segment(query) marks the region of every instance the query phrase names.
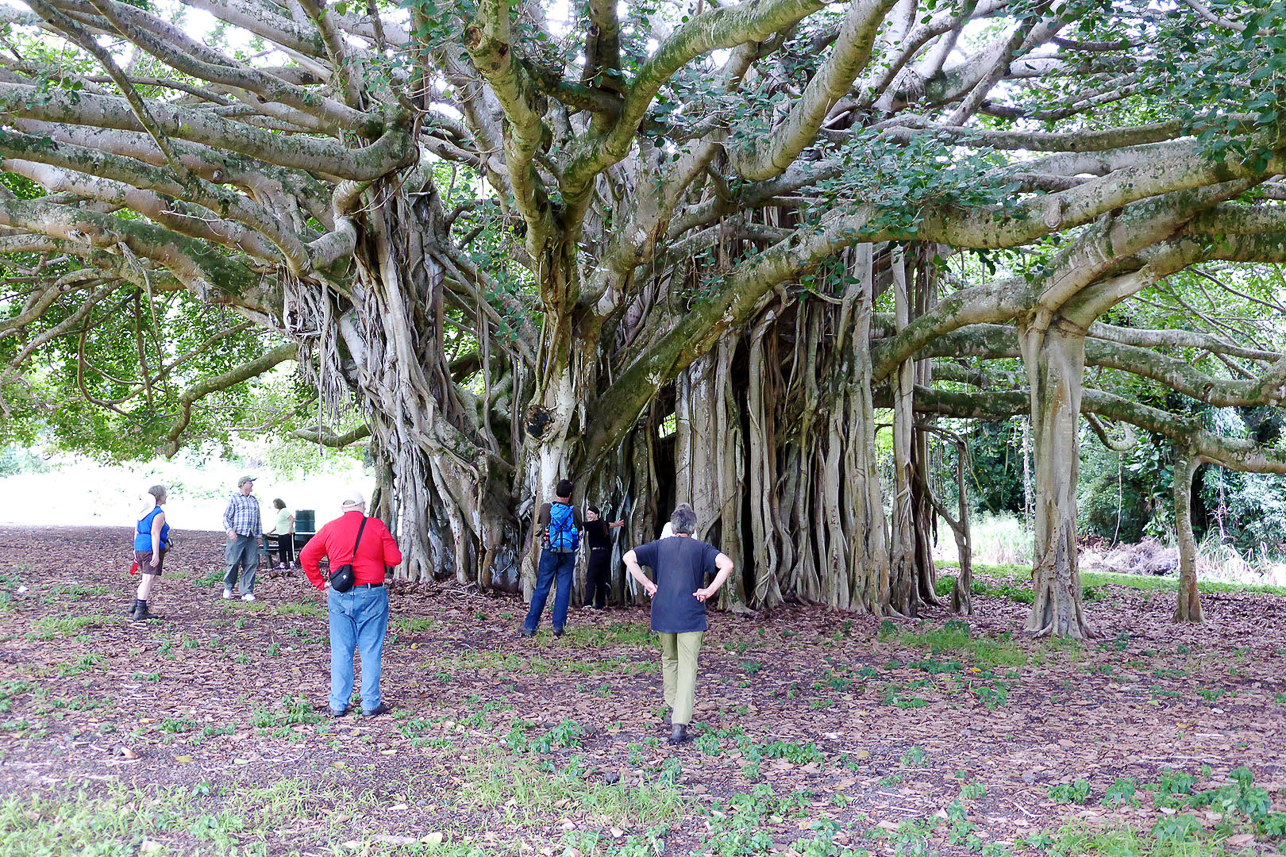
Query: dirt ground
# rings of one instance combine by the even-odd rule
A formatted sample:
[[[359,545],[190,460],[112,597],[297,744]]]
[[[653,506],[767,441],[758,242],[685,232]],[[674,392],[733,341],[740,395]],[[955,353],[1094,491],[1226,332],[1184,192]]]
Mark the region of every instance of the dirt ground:
[[[128,531],[121,529],[0,527],[0,800],[11,803],[8,833],[53,822],[61,802],[94,800],[126,785],[137,795],[188,795],[203,813],[222,795],[295,783],[301,795],[282,818],[251,818],[227,839],[243,853],[443,853],[656,854],[1056,853],[1068,830],[1164,831],[1168,819],[1191,817],[1212,853],[1274,850],[1276,814],[1286,811],[1286,599],[1270,594],[1208,593],[1205,626],[1172,625],[1173,592],[1098,586],[1086,606],[1097,637],[1083,644],[1025,639],[1019,633],[1028,606],[1013,597],[1023,582],[995,575],[964,626],[944,608],[931,608],[919,622],[884,620],[795,605],[755,619],[714,612],[701,661],[695,742],[674,748],[662,741],[660,675],[644,609],[572,610],[566,638],[553,639],[547,615],[535,641],[517,635],[526,607],[518,600],[439,586],[393,584],[382,688],[393,716],[335,721],[314,711],[328,696],[329,651],[323,598],[301,575],[260,576],[255,605],[220,600],[221,533],[184,533],[153,598],[154,622],[129,623]],[[127,853],[219,853],[187,820],[142,830],[125,823],[116,834]],[[1234,769],[1245,766],[1271,805],[1238,815]],[[1196,801],[1169,785],[1176,771],[1191,774]]]

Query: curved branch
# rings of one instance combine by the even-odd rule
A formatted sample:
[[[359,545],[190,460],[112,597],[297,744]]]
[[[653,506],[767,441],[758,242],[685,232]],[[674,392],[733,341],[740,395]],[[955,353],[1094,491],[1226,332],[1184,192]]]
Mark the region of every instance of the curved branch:
[[[371,435],[370,425],[362,424],[342,433],[336,433],[330,428],[319,423],[315,429],[299,429],[292,432],[290,437],[315,443],[324,446],[337,449],[346,447]]]
[[[211,394],[224,390],[262,374],[280,363],[297,358],[298,344],[290,343],[275,348],[258,358],[221,375],[201,381],[179,395],[180,413],[167,435],[162,451],[168,459],[178,453],[180,439],[191,420],[191,410],[194,403]]]

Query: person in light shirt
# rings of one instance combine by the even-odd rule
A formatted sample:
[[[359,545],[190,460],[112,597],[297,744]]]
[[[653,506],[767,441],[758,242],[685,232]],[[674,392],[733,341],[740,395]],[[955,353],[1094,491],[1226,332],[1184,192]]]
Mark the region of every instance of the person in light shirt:
[[[283,500],[279,498],[273,501],[275,516],[273,528],[267,535],[271,535],[275,537],[278,547],[279,571],[294,567],[294,516],[287,508]]]

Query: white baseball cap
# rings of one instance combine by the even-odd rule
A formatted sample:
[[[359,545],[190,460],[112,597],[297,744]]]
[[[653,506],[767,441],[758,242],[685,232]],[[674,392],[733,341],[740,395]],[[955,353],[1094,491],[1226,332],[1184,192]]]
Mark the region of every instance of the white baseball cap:
[[[365,498],[361,492],[354,490],[345,496],[341,504],[341,508],[348,510],[361,508],[365,508]]]

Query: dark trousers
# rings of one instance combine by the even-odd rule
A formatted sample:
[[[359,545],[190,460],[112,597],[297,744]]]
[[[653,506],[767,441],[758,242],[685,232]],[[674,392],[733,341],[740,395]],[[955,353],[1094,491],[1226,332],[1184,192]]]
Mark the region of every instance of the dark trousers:
[[[278,551],[279,562],[283,565],[287,565],[293,563],[294,559],[294,538],[293,534],[281,534],[269,537],[276,539]]]
[[[586,604],[593,603],[596,608],[604,609],[609,593],[609,577],[611,553],[610,548],[597,548],[590,551],[587,563],[587,576],[585,596],[584,600]]]
[[[537,629],[547,600],[550,588],[556,583],[555,597],[552,616],[553,629],[560,631],[564,628],[569,604],[576,557],[576,552],[557,553],[549,550],[542,550],[535,589],[533,593],[529,611],[525,621],[525,630],[533,632]]]

